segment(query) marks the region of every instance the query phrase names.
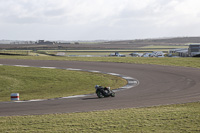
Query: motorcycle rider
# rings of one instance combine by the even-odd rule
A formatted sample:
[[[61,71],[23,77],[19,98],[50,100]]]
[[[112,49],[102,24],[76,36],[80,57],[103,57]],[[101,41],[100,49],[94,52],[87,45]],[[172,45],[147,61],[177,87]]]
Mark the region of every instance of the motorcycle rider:
[[[104,94],[107,95],[110,93],[110,87],[104,87],[97,85],[95,86],[96,90],[99,89],[101,89]],[[105,92],[106,89],[108,93]]]

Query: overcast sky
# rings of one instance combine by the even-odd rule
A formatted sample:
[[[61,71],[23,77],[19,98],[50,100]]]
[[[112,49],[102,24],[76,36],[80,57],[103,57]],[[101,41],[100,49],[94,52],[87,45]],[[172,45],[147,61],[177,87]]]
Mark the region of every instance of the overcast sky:
[[[167,37],[200,36],[200,0],[0,0],[0,39],[25,40],[37,40],[41,39],[50,40],[94,40],[103,39],[108,40],[133,39],[152,38]]]

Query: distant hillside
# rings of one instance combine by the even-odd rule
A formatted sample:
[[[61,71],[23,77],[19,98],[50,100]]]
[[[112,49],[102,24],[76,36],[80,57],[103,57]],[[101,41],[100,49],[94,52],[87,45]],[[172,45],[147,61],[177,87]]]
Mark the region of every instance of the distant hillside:
[[[189,43],[200,43],[200,37],[178,37],[174,38],[167,38],[151,39],[141,39],[131,40],[115,41],[111,41],[107,43],[114,44],[123,44],[128,45],[126,44],[132,45],[130,44],[137,46],[153,45],[183,45]]]
[[[49,45],[43,44],[45,45],[29,44],[10,44],[8,45],[4,44],[0,44],[0,50],[3,49],[34,49],[32,50],[41,49],[133,49],[145,46],[152,45],[172,45],[170,46],[177,45],[184,45],[190,43],[200,43],[200,37],[179,37],[175,38],[167,38],[149,39],[145,39],[127,40],[117,41],[113,41],[97,42],[99,43],[93,42],[80,42],[72,44],[68,43],[64,44],[57,44]]]

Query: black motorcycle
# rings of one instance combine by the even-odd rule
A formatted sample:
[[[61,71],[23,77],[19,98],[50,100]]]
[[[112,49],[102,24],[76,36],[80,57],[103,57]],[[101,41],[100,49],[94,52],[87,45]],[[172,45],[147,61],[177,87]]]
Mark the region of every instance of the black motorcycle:
[[[96,89],[96,93],[99,98],[107,97],[112,96],[110,97],[115,97],[115,91],[114,93],[111,89],[110,91],[110,87],[104,87],[96,85],[95,87]]]

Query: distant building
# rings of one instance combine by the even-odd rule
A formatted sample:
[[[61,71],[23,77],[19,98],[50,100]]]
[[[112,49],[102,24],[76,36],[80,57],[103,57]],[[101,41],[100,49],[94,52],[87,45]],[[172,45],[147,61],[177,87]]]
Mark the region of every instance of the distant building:
[[[116,53],[112,53],[108,56],[113,56],[122,57],[126,57],[126,55],[121,54],[118,52],[114,52]]]
[[[36,44],[43,45],[53,45],[55,43],[50,41],[38,40],[40,41],[36,42]]]
[[[184,57],[188,57],[188,49],[186,48],[183,48],[179,49],[173,49],[169,51],[170,54],[174,54],[178,56]]]
[[[179,56],[186,57],[190,56],[188,57],[200,57],[200,44],[190,44],[188,49],[173,49],[169,51],[169,53],[174,54],[174,53],[178,55]]]
[[[79,44],[79,42],[74,42],[74,44]]]
[[[190,44],[189,47],[188,51],[189,55],[189,56],[194,57],[195,56],[196,58],[196,56],[199,57],[200,57],[200,44]]]

